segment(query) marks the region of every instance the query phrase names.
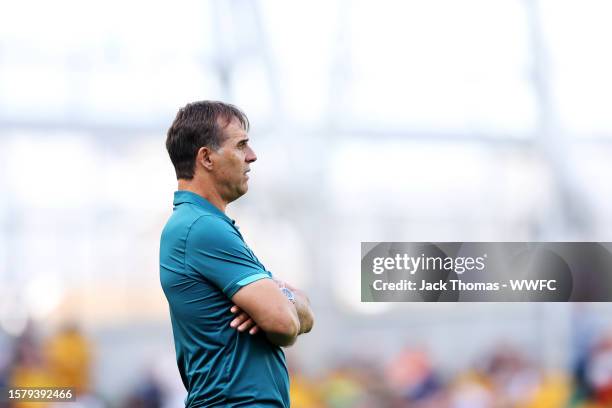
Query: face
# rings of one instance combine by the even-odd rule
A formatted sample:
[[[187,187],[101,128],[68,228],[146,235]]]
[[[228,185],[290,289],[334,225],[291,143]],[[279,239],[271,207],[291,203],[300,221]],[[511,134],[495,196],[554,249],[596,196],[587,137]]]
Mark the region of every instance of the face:
[[[216,151],[211,153],[211,159],[214,163],[213,170],[213,175],[217,185],[217,188],[222,198],[228,203],[235,200],[247,192],[250,166],[257,158],[254,152],[248,143],[249,139],[248,135],[237,120],[233,119],[223,130],[224,140],[220,148]]]

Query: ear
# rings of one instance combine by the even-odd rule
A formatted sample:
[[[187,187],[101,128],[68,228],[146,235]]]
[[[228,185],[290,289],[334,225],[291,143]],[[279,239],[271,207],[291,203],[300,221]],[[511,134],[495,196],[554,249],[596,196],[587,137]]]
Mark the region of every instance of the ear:
[[[206,170],[210,170],[209,171],[213,169],[213,162],[211,158],[211,156],[213,152],[209,147],[201,147],[198,151],[196,157],[196,161],[197,165],[203,166]]]

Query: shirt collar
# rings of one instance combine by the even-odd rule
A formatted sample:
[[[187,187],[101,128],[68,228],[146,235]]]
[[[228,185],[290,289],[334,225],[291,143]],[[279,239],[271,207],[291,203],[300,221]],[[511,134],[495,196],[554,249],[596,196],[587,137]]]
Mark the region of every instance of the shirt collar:
[[[176,206],[183,203],[190,203],[198,206],[204,209],[208,212],[220,216],[234,224],[236,222],[231,219],[225,214],[211,203],[203,197],[193,192],[184,190],[174,191],[174,198],[173,205]]]

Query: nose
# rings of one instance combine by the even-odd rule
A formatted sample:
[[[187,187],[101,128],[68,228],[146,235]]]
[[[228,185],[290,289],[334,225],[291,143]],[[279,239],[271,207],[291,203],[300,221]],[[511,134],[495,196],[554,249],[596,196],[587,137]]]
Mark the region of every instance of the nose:
[[[249,147],[245,158],[246,162],[249,163],[255,162],[257,159],[257,157],[253,149]]]

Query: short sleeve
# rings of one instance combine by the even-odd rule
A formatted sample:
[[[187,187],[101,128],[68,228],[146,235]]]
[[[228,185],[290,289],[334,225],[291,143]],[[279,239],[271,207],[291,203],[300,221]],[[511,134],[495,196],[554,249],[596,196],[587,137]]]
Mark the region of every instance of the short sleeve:
[[[229,299],[242,287],[261,279],[270,278],[271,276],[256,259],[236,230],[225,220],[219,217],[205,215],[197,219],[191,227],[186,241],[185,262],[187,266],[222,290]]]

